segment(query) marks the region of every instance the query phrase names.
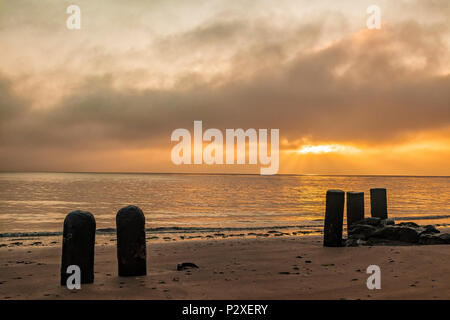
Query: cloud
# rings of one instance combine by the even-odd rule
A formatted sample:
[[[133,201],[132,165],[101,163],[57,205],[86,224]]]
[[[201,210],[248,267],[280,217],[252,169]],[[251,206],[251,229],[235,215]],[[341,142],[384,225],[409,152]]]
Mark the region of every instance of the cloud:
[[[3,150],[9,152],[7,159],[0,160],[0,165],[5,168],[25,155],[44,148],[65,152],[80,150],[94,152],[126,148],[170,148],[170,133],[177,128],[192,128],[193,120],[202,120],[205,128],[280,128],[280,138],[288,141],[289,148],[306,138],[310,141],[351,142],[355,144],[374,145],[401,142],[415,132],[445,129],[450,126],[450,77],[448,68],[449,54],[447,39],[449,32],[448,24],[425,24],[409,21],[388,24],[378,31],[362,30],[344,34],[338,39],[324,43],[324,26],[328,21],[323,17],[314,22],[298,23],[289,27],[261,19],[243,20],[237,17],[209,19],[183,32],[159,37],[149,42],[150,53],[133,49],[120,51],[116,55],[105,49],[86,50],[78,59],[90,57],[82,73],[55,105],[45,108],[34,108],[32,99],[22,92],[18,93],[15,87],[21,85],[18,79],[7,74],[0,75],[0,139]],[[151,63],[173,64],[177,66],[168,86],[143,86],[133,82],[135,74],[141,79],[152,78],[152,69],[138,64],[137,68],[118,68],[120,64],[128,65],[135,60],[144,61],[149,57],[159,58]],[[63,69],[57,72],[59,77],[65,77]]]

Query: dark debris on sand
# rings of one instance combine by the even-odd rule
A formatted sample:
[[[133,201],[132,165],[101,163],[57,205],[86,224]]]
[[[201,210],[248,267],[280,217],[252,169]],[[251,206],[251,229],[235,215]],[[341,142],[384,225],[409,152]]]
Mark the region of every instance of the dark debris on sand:
[[[183,262],[185,263],[178,264],[177,267],[177,271],[180,271],[190,269],[196,269],[200,268],[195,264],[190,262]]]

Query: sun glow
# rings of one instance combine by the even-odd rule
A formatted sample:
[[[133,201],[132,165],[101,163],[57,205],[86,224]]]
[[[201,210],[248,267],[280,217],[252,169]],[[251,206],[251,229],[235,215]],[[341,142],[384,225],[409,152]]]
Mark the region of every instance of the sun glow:
[[[351,146],[347,146],[335,144],[330,144],[332,145],[303,145],[300,149],[296,150],[297,153],[302,154],[314,154],[333,153],[331,152],[338,153],[354,153],[360,151],[356,148]]]

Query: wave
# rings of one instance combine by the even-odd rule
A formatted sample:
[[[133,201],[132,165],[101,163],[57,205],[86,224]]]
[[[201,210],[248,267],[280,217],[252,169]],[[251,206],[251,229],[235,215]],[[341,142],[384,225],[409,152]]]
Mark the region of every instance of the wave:
[[[169,227],[149,228],[145,230],[149,233],[206,233],[228,231],[252,231],[263,230],[284,229],[303,228],[307,228],[322,227],[319,225],[291,225],[287,226],[271,226],[249,227]]]
[[[268,226],[246,227],[170,227],[164,227],[146,228],[146,234],[152,234],[175,233],[173,234],[182,233],[219,233],[224,232],[247,231],[255,231],[293,229],[312,228],[322,228],[324,224],[317,224],[313,225],[306,225]],[[23,237],[35,237],[58,236],[62,236],[62,231],[56,232],[39,231],[37,232],[22,232],[0,233],[0,238]],[[446,219],[450,218],[450,215],[432,215],[428,216],[416,216],[394,217],[393,220],[398,221],[425,220],[431,220]],[[96,230],[96,234],[101,235],[116,234],[116,228],[102,228]],[[446,226],[450,224],[446,223],[440,224],[438,226]],[[323,221],[323,219],[317,219],[313,221]]]
[[[420,220],[431,220],[446,219],[450,218],[450,215],[430,215],[428,216],[412,216],[398,217],[394,217],[393,220],[398,221]]]
[[[13,233],[0,233],[0,238],[11,237],[33,237],[52,236],[57,236],[62,235],[62,232],[15,232]]]
[[[289,226],[272,226],[250,227],[166,227],[146,228],[146,233],[149,234],[174,233],[215,233],[222,232],[245,231],[272,230],[288,229],[301,228],[311,228],[322,227],[319,225],[291,225]],[[61,236],[63,232],[16,232],[12,233],[0,233],[0,238],[13,237],[32,237],[55,236]],[[96,234],[102,235],[103,234],[116,234],[116,228],[103,228],[96,230]]]

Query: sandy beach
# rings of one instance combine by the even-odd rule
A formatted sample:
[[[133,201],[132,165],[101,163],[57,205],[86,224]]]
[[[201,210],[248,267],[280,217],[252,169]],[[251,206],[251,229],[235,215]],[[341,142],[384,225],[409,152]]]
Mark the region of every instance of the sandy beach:
[[[322,236],[287,236],[264,238],[240,238],[178,241],[147,244],[147,276],[137,277],[117,277],[116,243],[97,243],[95,255],[95,283],[82,286],[81,290],[69,290],[59,285],[61,246],[21,246],[0,248],[0,299],[450,299],[450,283],[447,276],[450,271],[450,245],[416,246],[389,246],[326,248],[322,246]],[[366,285],[367,277],[366,268],[373,263],[381,268],[381,290],[369,290]],[[177,263],[192,262],[198,265],[199,269],[176,271]]]

